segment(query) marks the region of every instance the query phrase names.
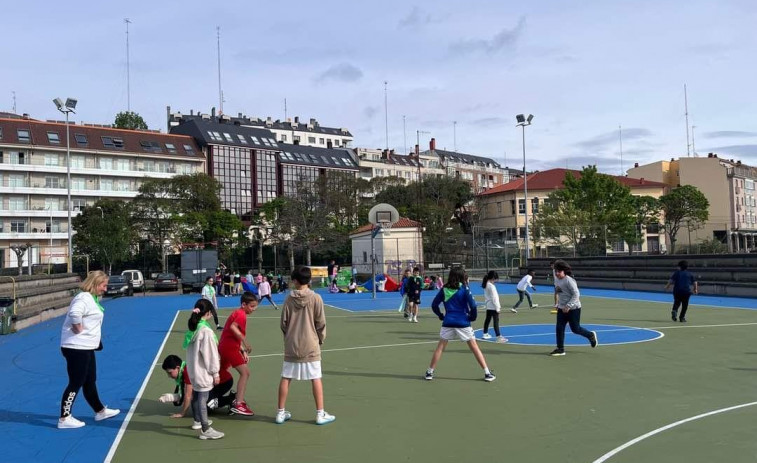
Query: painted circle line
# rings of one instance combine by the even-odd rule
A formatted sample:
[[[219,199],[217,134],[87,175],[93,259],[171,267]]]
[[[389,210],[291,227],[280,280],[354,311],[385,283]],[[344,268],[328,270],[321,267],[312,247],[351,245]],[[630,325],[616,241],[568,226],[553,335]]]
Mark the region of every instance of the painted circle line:
[[[643,440],[667,430],[689,422],[710,416],[726,412],[755,405],[757,405],[756,401],[747,403],[708,412],[678,421],[673,423],[656,429],[634,439],[614,449],[595,460],[591,463],[603,463],[615,455],[629,447]]]
[[[586,324],[582,327],[588,330],[597,332],[600,345],[616,345],[637,343],[658,340],[665,334],[655,329],[617,325]],[[501,334],[508,339],[508,344],[539,346],[553,346],[555,342],[555,326],[551,324],[525,324],[523,325],[507,325],[499,327]],[[588,341],[581,336],[573,334],[566,325],[565,346],[589,346]],[[493,336],[489,339],[483,339],[483,329],[474,330],[477,341],[488,342],[496,342],[493,328],[489,328],[489,334]]]

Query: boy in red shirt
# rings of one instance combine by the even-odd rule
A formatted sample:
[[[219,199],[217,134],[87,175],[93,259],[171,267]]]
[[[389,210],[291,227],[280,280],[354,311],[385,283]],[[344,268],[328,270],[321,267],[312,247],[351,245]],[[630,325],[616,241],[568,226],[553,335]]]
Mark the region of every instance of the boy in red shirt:
[[[220,366],[221,372],[227,371],[231,367],[235,368],[239,373],[236,396],[230,407],[232,413],[248,416],[253,416],[254,412],[248,407],[244,399],[246,385],[250,375],[250,371],[247,365],[252,348],[246,340],[246,333],[247,315],[251,314],[256,310],[258,303],[257,297],[251,292],[245,291],[241,297],[241,307],[233,312],[227,320],[221,335],[218,346],[220,357]]]

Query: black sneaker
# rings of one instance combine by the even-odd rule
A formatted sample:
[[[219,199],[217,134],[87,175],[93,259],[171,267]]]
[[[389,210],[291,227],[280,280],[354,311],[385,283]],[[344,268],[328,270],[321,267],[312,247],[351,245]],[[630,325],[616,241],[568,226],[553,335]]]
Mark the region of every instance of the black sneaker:
[[[672,321],[677,321],[677,311],[673,310],[672,312],[671,310],[671,315]]]
[[[224,328],[220,325],[217,325],[217,330],[221,330]]]
[[[490,373],[486,373],[484,377],[484,381],[489,382],[496,380],[496,376],[493,371],[490,370]]]
[[[427,372],[425,374],[425,380],[433,380],[433,372],[431,372],[427,370]]]
[[[565,354],[565,353],[564,349],[560,349],[558,348],[556,349],[555,349],[548,355],[553,356],[564,356]]]
[[[406,320],[407,319],[409,315],[407,314],[409,313],[404,313],[403,316]]]
[[[681,323],[685,323],[687,321],[684,317],[680,317],[679,320]]]
[[[591,334],[590,343],[592,348],[595,348],[598,344],[598,340],[597,335],[595,331],[592,331]]]

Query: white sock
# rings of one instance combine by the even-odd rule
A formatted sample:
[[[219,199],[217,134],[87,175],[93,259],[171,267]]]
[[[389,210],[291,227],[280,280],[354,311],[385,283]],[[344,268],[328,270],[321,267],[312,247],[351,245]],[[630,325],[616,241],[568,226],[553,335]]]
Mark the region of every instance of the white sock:
[[[484,367],[484,372],[485,374],[489,374],[491,373],[488,367],[486,367],[485,369]]]
[[[285,408],[282,408],[278,409],[278,412],[281,413],[285,412]]]
[[[317,416],[323,416],[325,412],[324,409],[319,409],[321,410],[317,410]]]
[[[428,368],[427,371],[427,373],[433,374],[434,372],[434,368]]]

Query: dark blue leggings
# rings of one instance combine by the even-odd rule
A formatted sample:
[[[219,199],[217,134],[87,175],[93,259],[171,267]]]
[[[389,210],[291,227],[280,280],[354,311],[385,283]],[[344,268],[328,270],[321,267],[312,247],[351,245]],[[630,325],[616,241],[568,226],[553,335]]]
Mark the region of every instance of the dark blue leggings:
[[[565,328],[566,324],[570,324],[571,331],[575,334],[580,335],[590,340],[591,338],[591,332],[580,326],[580,322],[581,308],[571,310],[567,313],[565,313],[560,309],[558,309],[556,325],[556,331],[557,349],[564,349]]]

